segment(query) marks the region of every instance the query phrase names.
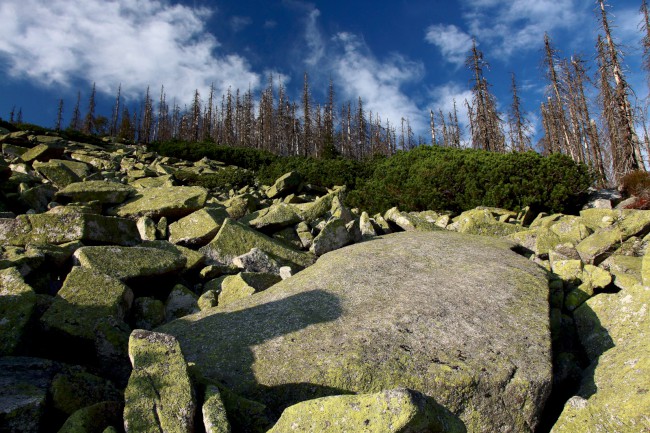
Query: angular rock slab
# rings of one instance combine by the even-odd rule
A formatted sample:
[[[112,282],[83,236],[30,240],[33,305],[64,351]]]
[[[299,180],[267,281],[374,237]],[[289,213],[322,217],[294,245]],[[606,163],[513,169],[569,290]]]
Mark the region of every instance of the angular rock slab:
[[[574,315],[580,340],[592,364],[586,371],[578,395],[571,398],[565,405],[563,412],[552,430],[553,433],[590,432],[609,432],[626,433],[650,431],[650,344],[650,287],[636,285],[615,294],[600,294],[590,299],[577,310]]]
[[[40,319],[46,329],[54,330],[73,338],[78,338],[93,341],[95,337],[95,328],[101,320],[107,317],[113,317],[121,321],[126,315],[132,305],[133,297],[132,290],[115,278],[93,269],[78,267],[73,267],[51,306]]]
[[[30,320],[36,304],[36,295],[32,288],[25,283],[19,271],[15,268],[0,270],[0,356],[12,355],[21,342],[25,330]]]
[[[180,346],[173,336],[142,330],[134,330],[129,341],[129,355],[133,368],[125,393],[124,425],[126,433],[150,431],[189,433],[193,432],[196,404],[193,390],[188,371]]]
[[[123,202],[131,195],[135,194],[136,190],[134,187],[115,182],[97,181],[89,181],[85,182],[80,182],[72,183],[56,193],[55,197],[58,199],[65,199],[76,202],[86,202],[96,200],[102,203],[111,204],[118,204]]]
[[[287,265],[301,269],[311,265],[315,261],[312,255],[295,250],[287,246],[281,242],[269,237],[245,225],[230,219],[226,219],[217,235],[209,244],[201,248],[199,251],[211,259],[224,264],[230,264],[234,258],[247,253],[253,248],[258,248],[276,260],[282,265]]]
[[[469,431],[533,432],[551,387],[551,343],[548,319],[548,284],[543,270],[510,250],[511,244],[501,240],[446,232],[405,232],[341,249],[322,256],[315,265],[259,294],[167,324],[159,329],[177,337],[189,362],[193,362],[205,377],[221,382],[242,396],[262,402],[277,411],[297,402],[334,394],[375,392],[404,386],[432,397],[462,419]]]
[[[74,258],[79,265],[109,275],[122,281],[138,278],[160,276],[180,271],[186,265],[186,258],[181,255],[155,248],[139,247],[97,246],[79,248],[74,254]]]

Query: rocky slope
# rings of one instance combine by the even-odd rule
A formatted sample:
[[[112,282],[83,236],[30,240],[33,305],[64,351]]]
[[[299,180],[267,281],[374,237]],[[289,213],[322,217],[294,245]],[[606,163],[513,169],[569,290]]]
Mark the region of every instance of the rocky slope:
[[[271,186],[252,185],[236,191],[179,185],[175,173],[212,174],[224,169],[223,164],[205,159],[195,163],[164,158],[134,146],[107,144],[98,146],[21,132],[1,136],[0,173],[0,431],[186,431],[436,431],[638,431],[650,429],[650,368],[648,351],[650,260],[646,258],[650,211],[587,209],[578,216],[517,214],[501,209],[478,208],[453,218],[432,211],[412,214],[393,209],[375,217],[343,206],[345,187],[328,190],[303,183],[296,173],[288,173]]]

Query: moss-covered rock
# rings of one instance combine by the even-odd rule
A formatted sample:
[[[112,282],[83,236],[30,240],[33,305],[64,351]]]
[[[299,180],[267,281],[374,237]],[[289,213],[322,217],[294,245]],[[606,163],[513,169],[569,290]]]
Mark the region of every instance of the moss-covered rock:
[[[430,433],[434,432],[445,433],[456,433],[467,432],[462,423],[432,399],[421,394],[407,389],[396,389],[372,394],[332,396],[302,402],[285,409],[279,421],[268,433],[279,433],[291,431],[298,433],[318,432],[327,433],[364,432],[388,433],[395,432]]]
[[[184,271],[195,271],[199,270],[204,266],[206,258],[203,254],[194,250],[162,240],[155,241],[144,241],[137,247],[153,248],[169,252],[185,258],[186,262],[185,261]]]
[[[626,239],[620,229],[616,226],[612,226],[604,229],[600,229],[579,243],[576,248],[583,262],[587,264],[593,264],[597,265],[608,257]]]
[[[134,300],[132,311],[135,327],[140,329],[151,330],[165,322],[165,306],[163,302],[157,299],[149,297],[139,297]]]
[[[136,193],[136,189],[131,186],[116,182],[98,181],[87,181],[83,182],[71,183],[64,188],[58,191],[55,197],[58,200],[78,202],[98,201],[103,204],[119,204],[123,202],[128,198]]]
[[[614,254],[602,262],[600,266],[609,271],[613,278],[613,281],[616,286],[622,289],[628,288],[637,284],[643,284],[642,279],[642,267],[643,257],[627,256],[626,255]]]
[[[310,247],[310,252],[318,256],[320,256],[326,253],[340,248],[352,242],[343,219],[333,218],[327,222],[321,231],[313,240]]]
[[[123,406],[121,402],[117,401],[104,401],[90,406],[79,409],[70,416],[59,430],[58,433],[103,433],[107,427],[118,426],[122,424],[122,412]]]
[[[155,431],[192,433],[194,429],[194,420],[196,408],[195,396],[185,360],[178,341],[172,336],[143,330],[134,330],[129,341],[129,355],[133,368],[125,393],[124,426],[127,433],[132,432]]]
[[[592,230],[596,231],[599,229],[609,227],[621,218],[622,218],[622,211],[618,210],[592,208],[580,211],[580,216],[584,224],[591,228]]]
[[[434,232],[406,232],[355,245],[323,255],[316,264],[258,294],[163,325],[158,330],[177,336],[188,360],[208,379],[229,384],[234,392],[279,411],[299,401],[345,393],[371,393],[403,386],[431,395],[463,420],[469,431],[534,431],[552,381],[548,294],[545,272],[528,260],[511,251],[511,243],[495,239],[438,231]]]
[[[100,215],[75,213],[63,214],[45,213],[43,214],[27,215],[30,225],[30,231],[26,241],[35,244],[61,244],[69,242],[78,241],[93,243],[108,243],[122,245],[134,245],[140,242],[140,238],[135,221],[122,218],[109,217]]]
[[[315,261],[313,256],[293,249],[280,242],[261,233],[249,227],[230,219],[226,219],[220,230],[213,240],[207,245],[198,250],[211,259],[223,264],[230,264],[234,258],[248,252],[253,248],[257,248],[263,251],[276,260],[282,265],[287,265],[297,269],[301,269],[311,265]]]
[[[121,320],[126,316],[132,304],[133,296],[131,289],[115,278],[93,269],[74,267],[67,276],[52,305],[41,318],[41,322],[47,329],[65,334],[70,337],[93,341],[95,337],[95,329],[99,322],[109,316]]]
[[[50,387],[50,391],[53,407],[57,410],[67,415],[71,415],[80,409],[105,401],[118,401],[122,400],[122,394],[110,381],[90,373],[80,367],[76,366],[63,369],[60,373],[56,374],[53,379]]]
[[[400,212],[397,207],[393,207],[385,212],[384,216],[383,216],[385,220],[391,222],[401,229],[407,231],[411,230],[415,230],[416,224],[413,220],[412,216],[407,213]]]
[[[650,356],[647,342],[650,337],[650,322],[648,316],[650,309],[650,287],[638,285],[615,294],[600,294],[590,299],[574,313],[581,342],[592,364],[586,372],[578,394],[567,402],[561,415],[552,432],[557,433],[585,431],[608,431],[625,433],[640,432],[650,429],[650,393],[647,388],[650,381]]]
[[[225,406],[222,399],[219,389],[213,385],[208,385],[205,392],[204,402],[202,408],[203,422],[206,433],[231,433],[231,428],[228,419]]]
[[[181,284],[176,284],[166,299],[165,306],[165,315],[167,322],[184,316],[195,313],[199,311],[198,300],[198,296],[186,287]]]
[[[200,247],[211,241],[218,232],[225,219],[229,216],[225,209],[221,208],[203,208],[169,225],[169,242],[186,246]]]
[[[33,164],[33,168],[59,188],[63,188],[75,182],[79,182],[81,180],[78,175],[65,165],[59,161],[55,160],[52,160],[48,162],[39,162],[35,161]]]
[[[170,187],[150,188],[139,190],[135,197],[116,207],[113,211],[115,215],[122,217],[134,218],[146,216],[156,219],[164,216],[170,218],[181,218],[194,212],[200,209],[204,206],[207,199],[207,190],[201,187],[192,187],[179,186],[175,187]]]
[[[503,237],[523,230],[522,226],[499,221],[495,218],[490,210],[486,209],[476,209],[464,212],[453,220],[455,222],[446,229],[454,229],[461,233],[473,234],[497,237]]]
[[[247,215],[238,221],[256,229],[271,232],[285,227],[292,226],[298,223],[302,220],[296,211],[290,205],[283,203],[279,203],[252,213]]]
[[[44,253],[37,248],[29,246],[27,248],[6,246],[4,247],[0,247],[0,269],[4,269],[12,267],[17,269],[22,276],[26,277],[43,264],[46,258]]]
[[[41,161],[48,161],[52,159],[60,158],[63,154],[65,149],[59,138],[58,140],[50,143],[42,143],[33,147],[21,155],[21,159],[26,162]]]
[[[15,218],[0,218],[0,245],[25,246],[29,241],[29,235],[31,231],[31,224],[27,215],[19,215]]]
[[[292,192],[298,192],[303,180],[299,173],[295,172],[289,172],[278,178],[275,182],[266,192],[267,197],[272,199],[278,197],[285,196]]]
[[[267,289],[282,280],[277,274],[259,273],[252,273],[244,272],[236,275],[225,277],[221,283],[221,290],[218,297],[218,304],[224,306],[238,300]]]
[[[79,248],[73,255],[78,265],[109,275],[122,281],[126,281],[131,279],[166,275],[176,273],[183,269],[187,260],[181,255],[155,248],[139,247],[99,246],[92,246]]]
[[[36,295],[32,288],[24,282],[23,278],[18,270],[14,268],[0,270],[0,356],[13,355],[21,343],[26,329],[30,321],[36,305]]]

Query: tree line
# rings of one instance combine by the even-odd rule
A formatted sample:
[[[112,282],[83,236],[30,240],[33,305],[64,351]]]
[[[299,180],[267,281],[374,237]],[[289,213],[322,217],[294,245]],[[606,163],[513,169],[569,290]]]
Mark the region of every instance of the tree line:
[[[562,153],[590,167],[600,185],[616,184],[627,172],[646,169],[646,161],[650,156],[650,143],[647,124],[648,105],[641,107],[630,102],[634,93],[625,78],[622,52],[613,35],[606,0],[597,0],[599,32],[595,45],[596,73],[590,77],[586,60],[577,54],[564,58],[560,56],[548,34],[544,34],[544,68],[547,84],[546,100],[539,105],[543,135],[538,143],[532,144],[532,125],[522,108],[515,75],[511,76],[511,103],[506,113],[498,112],[496,98],[486,77],[489,65],[474,41],[466,59],[466,65],[471,74],[471,100],[464,100],[459,108],[455,100],[451,112],[429,110],[430,137],[416,136],[407,117],[394,124],[377,113],[365,110],[361,98],[336,105],[334,84],[330,80],[325,103],[317,103],[311,95],[309,76],[305,73],[300,101],[291,101],[283,84],[272,76],[255,100],[252,90],[228,89],[224,95],[217,96],[213,85],[204,98],[196,89],[189,106],[180,107],[178,101],[168,101],[164,87],[154,96],[148,87],[139,107],[128,109],[118,88],[110,118],[95,113],[95,87],[93,83],[85,115],[80,112],[81,93],[77,97],[68,128],[90,134],[110,135],[119,139],[147,144],[156,141],[180,140],[194,142],[202,141],[267,150],[276,154],[322,157],[341,156],[358,159],[391,154],[426,144],[457,148],[468,147],[497,152],[523,152],[535,149],[544,154]],[[640,9],[644,68],[650,74],[650,17],[646,0],[642,0]],[[468,131],[464,131],[459,121],[458,109],[466,110],[469,122]],[[63,100],[59,100],[55,129],[62,129]],[[23,118],[21,110],[15,119],[13,109],[10,122]]]

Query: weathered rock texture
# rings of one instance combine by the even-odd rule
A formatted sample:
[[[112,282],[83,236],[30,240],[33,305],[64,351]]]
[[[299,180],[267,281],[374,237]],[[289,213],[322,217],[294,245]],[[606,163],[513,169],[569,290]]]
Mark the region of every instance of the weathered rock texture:
[[[522,432],[534,430],[551,383],[550,336],[548,324],[547,281],[541,269],[509,250],[509,244],[502,241],[443,232],[419,233],[388,235],[383,239],[357,245],[325,255],[315,265],[259,294],[221,308],[214,308],[164,326],[159,330],[177,336],[186,357],[208,378],[225,383],[236,392],[279,409],[296,402],[319,396],[349,392],[365,393],[405,386],[431,396],[461,418],[470,432],[487,431]]]

